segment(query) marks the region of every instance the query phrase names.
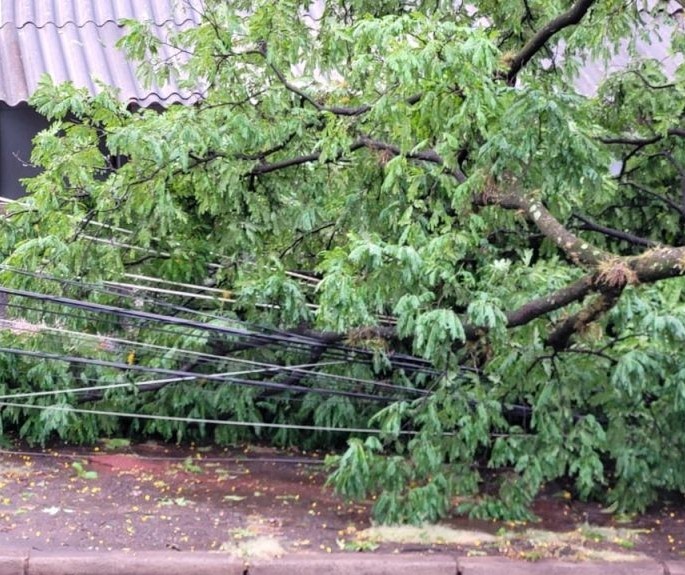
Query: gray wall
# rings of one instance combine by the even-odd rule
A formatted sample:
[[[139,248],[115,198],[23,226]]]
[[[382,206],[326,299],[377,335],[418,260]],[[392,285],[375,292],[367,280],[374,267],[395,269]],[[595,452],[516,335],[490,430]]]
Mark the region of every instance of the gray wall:
[[[48,121],[27,105],[12,107],[0,104],[0,196],[15,199],[24,195],[24,187],[20,184],[19,180],[36,174],[38,170],[27,164],[30,160],[32,139],[40,131],[48,127]]]

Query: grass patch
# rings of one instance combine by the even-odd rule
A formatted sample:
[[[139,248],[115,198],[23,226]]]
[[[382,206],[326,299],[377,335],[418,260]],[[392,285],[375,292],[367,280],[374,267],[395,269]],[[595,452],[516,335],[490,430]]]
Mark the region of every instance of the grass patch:
[[[242,558],[259,559],[271,559],[283,556],[285,551],[280,542],[274,538],[265,536],[261,536],[253,539],[236,539],[225,542],[220,546],[220,550],[234,556]]]
[[[459,530],[439,525],[424,525],[422,526],[375,526],[359,532],[356,537],[361,540],[369,540],[377,543],[420,544],[426,545],[432,544],[475,546],[498,541],[496,536],[485,532],[468,530]]]

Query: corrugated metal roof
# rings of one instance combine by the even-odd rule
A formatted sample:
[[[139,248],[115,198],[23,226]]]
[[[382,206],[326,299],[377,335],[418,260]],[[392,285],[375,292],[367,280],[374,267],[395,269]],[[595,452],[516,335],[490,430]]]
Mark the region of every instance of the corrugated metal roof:
[[[172,31],[184,29],[197,23],[202,0],[0,0],[0,101],[12,106],[27,101],[34,91],[41,76],[48,72],[56,82],[70,81],[95,93],[99,90],[96,80],[119,88],[121,100],[145,106],[195,101],[199,94],[182,89],[172,80],[163,86],[144,87],[136,76],[136,68],[114,44],[126,33],[119,21],[126,18],[151,22],[162,38]],[[659,28],[663,39],[654,34],[650,42],[638,41],[638,54],[660,60],[670,76],[682,59],[669,53],[670,36],[674,28],[683,26],[681,4],[669,0],[667,12],[671,18],[667,25]],[[601,80],[613,71],[627,67],[632,59],[624,48],[610,63],[590,62],[581,69],[575,84],[581,94],[592,95]],[[172,57],[172,50],[163,46],[163,57]]]
[[[197,100],[198,94],[180,88],[173,80],[164,85],[145,88],[136,76],[136,65],[127,60],[123,52],[116,48],[116,43],[126,32],[119,22],[123,17],[149,22],[162,39],[169,34],[196,24],[199,19],[197,11],[190,8],[187,2],[176,0],[0,0],[0,101],[12,106],[27,101],[35,90],[41,76],[47,72],[56,82],[70,81],[95,93],[100,90],[97,81],[117,87],[122,100],[146,106],[155,104],[166,105]],[[161,56],[172,58],[175,52],[164,45]]]
[[[93,23],[99,26],[109,22],[115,23],[124,18],[150,21],[159,26],[169,22],[179,25],[189,20],[195,22],[197,12],[189,3],[178,0],[3,0],[0,10],[2,23],[11,23],[19,28],[28,25],[40,28],[51,25],[60,28],[70,24],[81,26],[87,23]],[[195,7],[199,6],[196,0]]]

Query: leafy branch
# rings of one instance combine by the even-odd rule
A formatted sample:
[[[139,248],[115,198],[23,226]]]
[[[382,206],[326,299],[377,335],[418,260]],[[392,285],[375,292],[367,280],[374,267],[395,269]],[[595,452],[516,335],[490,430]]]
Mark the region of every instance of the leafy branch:
[[[507,80],[509,84],[514,84],[518,74],[525,66],[547,43],[552,37],[564,29],[578,24],[596,2],[596,0],[578,0],[569,10],[550,21],[537,32],[526,44],[520,51],[511,58],[507,75]]]

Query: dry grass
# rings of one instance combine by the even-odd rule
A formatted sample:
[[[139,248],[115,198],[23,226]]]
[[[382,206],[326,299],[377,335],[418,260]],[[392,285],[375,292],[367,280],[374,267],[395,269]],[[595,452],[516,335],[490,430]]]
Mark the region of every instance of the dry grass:
[[[590,560],[611,562],[644,560],[645,556],[631,551],[643,531],[620,528],[597,527],[585,524],[572,531],[560,532],[531,529],[524,531],[502,531],[495,535],[480,531],[455,529],[445,526],[436,525],[412,526],[375,526],[365,530],[346,534],[354,536],[357,542],[390,543],[401,545],[413,544],[426,545],[455,545],[468,548],[467,555],[481,555],[499,553],[514,558],[534,561],[551,558],[572,561]]]
[[[599,527],[585,524],[572,531],[564,532],[555,532],[531,529],[521,532],[507,532],[500,535],[500,550],[511,556],[534,561],[549,558],[560,558],[576,561],[589,560],[608,561],[637,561],[646,559],[644,555],[630,552],[643,531],[620,528]]]
[[[476,546],[497,541],[497,536],[485,532],[453,529],[449,527],[437,525],[426,525],[422,526],[375,526],[357,533],[357,539],[373,541],[377,543],[388,542],[402,544],[434,544]]]
[[[220,546],[220,550],[234,556],[246,559],[271,559],[280,557],[286,553],[279,540],[271,537],[264,536],[260,536],[252,539],[246,539],[234,540],[225,542]]]

